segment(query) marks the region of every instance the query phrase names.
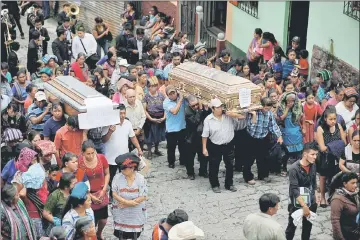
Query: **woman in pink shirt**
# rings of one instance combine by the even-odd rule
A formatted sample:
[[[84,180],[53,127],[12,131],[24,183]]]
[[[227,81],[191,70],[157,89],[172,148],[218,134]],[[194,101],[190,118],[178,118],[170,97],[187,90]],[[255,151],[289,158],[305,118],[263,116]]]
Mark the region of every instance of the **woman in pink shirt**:
[[[273,34],[269,32],[264,32],[262,36],[262,41],[260,45],[259,44],[259,48],[263,48],[263,50],[262,52],[265,63],[266,63],[272,58],[274,51],[273,52],[274,46],[277,46],[278,44]]]

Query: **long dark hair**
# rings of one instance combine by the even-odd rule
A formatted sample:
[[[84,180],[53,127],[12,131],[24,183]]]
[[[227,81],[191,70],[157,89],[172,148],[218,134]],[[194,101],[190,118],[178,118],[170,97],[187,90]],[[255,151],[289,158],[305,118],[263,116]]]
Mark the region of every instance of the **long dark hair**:
[[[40,199],[38,195],[38,190],[30,188],[27,188],[26,191],[26,195],[29,200],[34,204],[40,216],[41,219],[43,215],[44,204]]]
[[[326,122],[326,118],[331,114],[335,114],[337,116],[335,107],[331,105],[328,105],[322,115],[319,122],[319,126],[320,126],[324,129],[329,130],[329,127],[327,123]]]
[[[76,208],[80,205],[83,205],[87,199],[88,198],[83,199],[79,199],[75,197],[71,196],[70,195],[63,210],[62,214],[61,219],[63,219],[67,212],[71,210],[72,209]]]

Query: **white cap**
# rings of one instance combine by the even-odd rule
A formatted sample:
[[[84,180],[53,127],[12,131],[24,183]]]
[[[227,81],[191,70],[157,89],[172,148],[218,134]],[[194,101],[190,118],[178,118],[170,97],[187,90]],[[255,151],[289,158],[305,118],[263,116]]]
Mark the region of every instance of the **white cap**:
[[[215,98],[213,99],[211,99],[210,103],[210,107],[219,107],[223,105],[221,101],[219,99]]]
[[[35,98],[38,102],[39,101],[47,100],[46,94],[42,91],[38,91],[37,93],[36,91]]]
[[[169,240],[188,240],[195,239],[198,237],[202,237],[204,236],[204,232],[201,229],[194,225],[195,224],[191,221],[187,221],[177,224],[171,228],[168,234],[168,236]]]
[[[130,64],[129,65],[126,59],[120,59],[118,62],[118,66],[123,66],[128,67]]]

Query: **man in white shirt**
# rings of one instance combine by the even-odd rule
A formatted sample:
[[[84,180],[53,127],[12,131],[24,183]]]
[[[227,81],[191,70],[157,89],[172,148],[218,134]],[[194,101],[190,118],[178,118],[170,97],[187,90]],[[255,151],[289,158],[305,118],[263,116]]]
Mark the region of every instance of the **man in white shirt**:
[[[276,214],[279,208],[280,198],[276,195],[272,193],[266,193],[260,197],[259,202],[261,212],[248,215],[244,221],[243,232],[246,239],[251,240],[285,240],[285,232],[282,228],[280,224],[271,217]]]
[[[119,105],[120,115],[120,123],[118,124],[103,128],[102,139],[104,143],[105,151],[105,156],[108,160],[110,173],[110,180],[109,184],[111,187],[113,177],[114,177],[118,169],[118,167],[115,162],[115,158],[121,155],[129,152],[128,141],[129,138],[138,150],[138,154],[141,155],[143,154],[136,137],[131,123],[129,120],[125,119],[126,115],[126,107],[122,104]]]
[[[136,98],[136,94],[135,90],[129,88],[126,92],[126,100],[124,104],[126,108],[126,116],[129,120],[131,123],[136,136],[140,146],[142,150],[143,149],[144,139],[143,128],[146,118],[146,116],[143,105],[142,105],[141,101]],[[134,149],[135,147],[133,144],[129,143],[129,145],[130,151]]]
[[[77,30],[77,36],[73,38],[72,45],[72,53],[74,58],[77,59],[79,53],[85,53],[87,58],[86,62],[89,66],[90,69],[94,69],[96,65],[96,62],[100,59],[95,60],[91,60],[90,56],[96,53],[97,49],[97,43],[93,35],[88,33],[85,33],[85,28],[81,25]]]

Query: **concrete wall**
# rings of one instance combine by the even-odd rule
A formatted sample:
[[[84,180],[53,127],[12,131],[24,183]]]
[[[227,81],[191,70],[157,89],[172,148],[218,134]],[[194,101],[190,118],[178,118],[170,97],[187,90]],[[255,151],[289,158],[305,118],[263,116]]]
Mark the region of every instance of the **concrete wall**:
[[[226,40],[236,47],[245,52],[246,52],[251,40],[252,40],[255,27],[256,28],[261,28],[263,32],[267,31],[273,33],[281,46],[284,47],[286,46],[282,43],[286,43],[287,35],[288,3],[284,2],[259,2],[258,11],[258,19],[252,16],[240,9],[233,5],[229,3],[227,10],[227,17]]]
[[[359,70],[359,22],[356,20],[351,18],[343,13],[343,2],[310,2],[309,18],[307,40],[307,49],[309,52],[309,56],[312,56],[312,51],[314,44],[325,50],[329,51],[331,39],[333,40],[334,46],[334,55],[338,58],[346,62]]]

